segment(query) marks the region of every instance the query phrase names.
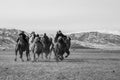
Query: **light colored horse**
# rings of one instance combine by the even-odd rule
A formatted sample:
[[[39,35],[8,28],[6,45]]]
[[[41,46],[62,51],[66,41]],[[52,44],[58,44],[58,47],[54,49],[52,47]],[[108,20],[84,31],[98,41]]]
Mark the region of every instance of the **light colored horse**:
[[[31,48],[32,48],[35,37],[35,35],[31,34],[29,40],[29,49],[31,52]]]
[[[35,37],[35,38],[31,46],[31,51],[33,54],[33,61],[35,61],[39,60],[39,55],[42,54],[43,50],[43,45],[41,41],[40,42],[40,37]],[[36,57],[36,53],[38,57],[37,59]]]

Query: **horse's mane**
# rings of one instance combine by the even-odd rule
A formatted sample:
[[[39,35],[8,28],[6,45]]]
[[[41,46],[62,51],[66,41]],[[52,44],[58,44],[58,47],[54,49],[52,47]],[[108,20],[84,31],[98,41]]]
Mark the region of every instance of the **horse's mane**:
[[[55,37],[54,41],[57,42],[57,40],[59,36],[58,32]]]
[[[33,43],[35,38],[35,35],[32,36],[31,34],[29,38],[29,43]]]

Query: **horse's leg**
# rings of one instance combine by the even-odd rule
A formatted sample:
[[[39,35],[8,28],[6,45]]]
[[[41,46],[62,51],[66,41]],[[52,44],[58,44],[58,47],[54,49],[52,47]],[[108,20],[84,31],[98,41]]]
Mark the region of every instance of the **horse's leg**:
[[[39,61],[39,57],[40,53],[37,53],[37,61]]]
[[[29,50],[26,50],[26,54],[27,60],[28,62],[30,58]]]
[[[63,55],[61,55],[61,62],[64,58]]]
[[[15,59],[13,60],[17,61],[17,55],[18,49],[15,49]]]
[[[49,59],[50,61],[51,57],[52,52],[50,52],[49,55]]]
[[[59,53],[59,51],[56,55],[56,60],[58,63],[60,58],[59,55],[60,57]]]
[[[53,49],[54,59],[56,59],[56,51],[57,50]]]
[[[58,55],[59,60],[63,61],[62,60],[64,59],[63,54],[63,52],[59,52],[61,53]]]
[[[70,55],[70,51],[68,50],[66,50],[67,55],[64,57],[66,58]]]
[[[33,62],[36,61],[36,53],[33,53]]]
[[[30,44],[28,48],[29,54],[28,53],[29,58],[29,62],[31,59],[30,55],[31,51]]]
[[[41,58],[43,59],[43,51],[41,54]]]
[[[28,55],[29,61],[31,60],[30,53],[30,51]]]
[[[38,56],[37,60],[39,61],[39,57],[42,52],[41,52],[37,54]]]
[[[57,62],[59,61],[59,50],[55,49],[54,52],[54,57]]]
[[[23,51],[20,51],[19,49],[20,58],[22,62],[24,62],[23,57]]]
[[[53,51],[52,50],[54,49],[50,49],[49,58],[50,59],[51,59],[51,55]]]
[[[48,59],[48,56],[49,52],[46,52],[45,55],[46,59]]]

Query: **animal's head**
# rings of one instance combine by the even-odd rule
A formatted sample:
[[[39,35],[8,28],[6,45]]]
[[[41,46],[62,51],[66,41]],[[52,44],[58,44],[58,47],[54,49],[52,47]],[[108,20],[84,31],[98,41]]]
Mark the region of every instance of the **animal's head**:
[[[60,43],[64,41],[62,37],[60,37],[62,36],[58,37],[57,42],[61,42]]]
[[[37,43],[35,42],[40,42],[40,38],[39,37],[35,37],[34,42]]]
[[[70,48],[71,44],[71,38],[69,37],[68,36],[65,40],[65,42],[67,46],[68,50]]]
[[[23,35],[20,35],[19,38],[18,44],[22,44],[22,46],[25,42],[23,38]]]
[[[23,39],[23,35],[20,35],[19,38],[21,41]]]

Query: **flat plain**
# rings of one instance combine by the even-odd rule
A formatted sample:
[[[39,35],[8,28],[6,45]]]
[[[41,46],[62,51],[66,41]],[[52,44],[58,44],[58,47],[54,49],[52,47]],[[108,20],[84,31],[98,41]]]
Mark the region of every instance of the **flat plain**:
[[[79,49],[75,50],[71,50],[71,53],[69,57],[60,62],[56,62],[53,57],[53,53],[50,60],[43,59],[42,61],[41,57],[39,62],[26,61],[26,58],[24,53],[24,58],[25,62],[21,62],[18,55],[18,60],[16,63],[14,60],[15,55],[14,54],[14,50],[12,50],[0,51],[0,80],[120,80],[120,50],[109,50],[91,49]]]

